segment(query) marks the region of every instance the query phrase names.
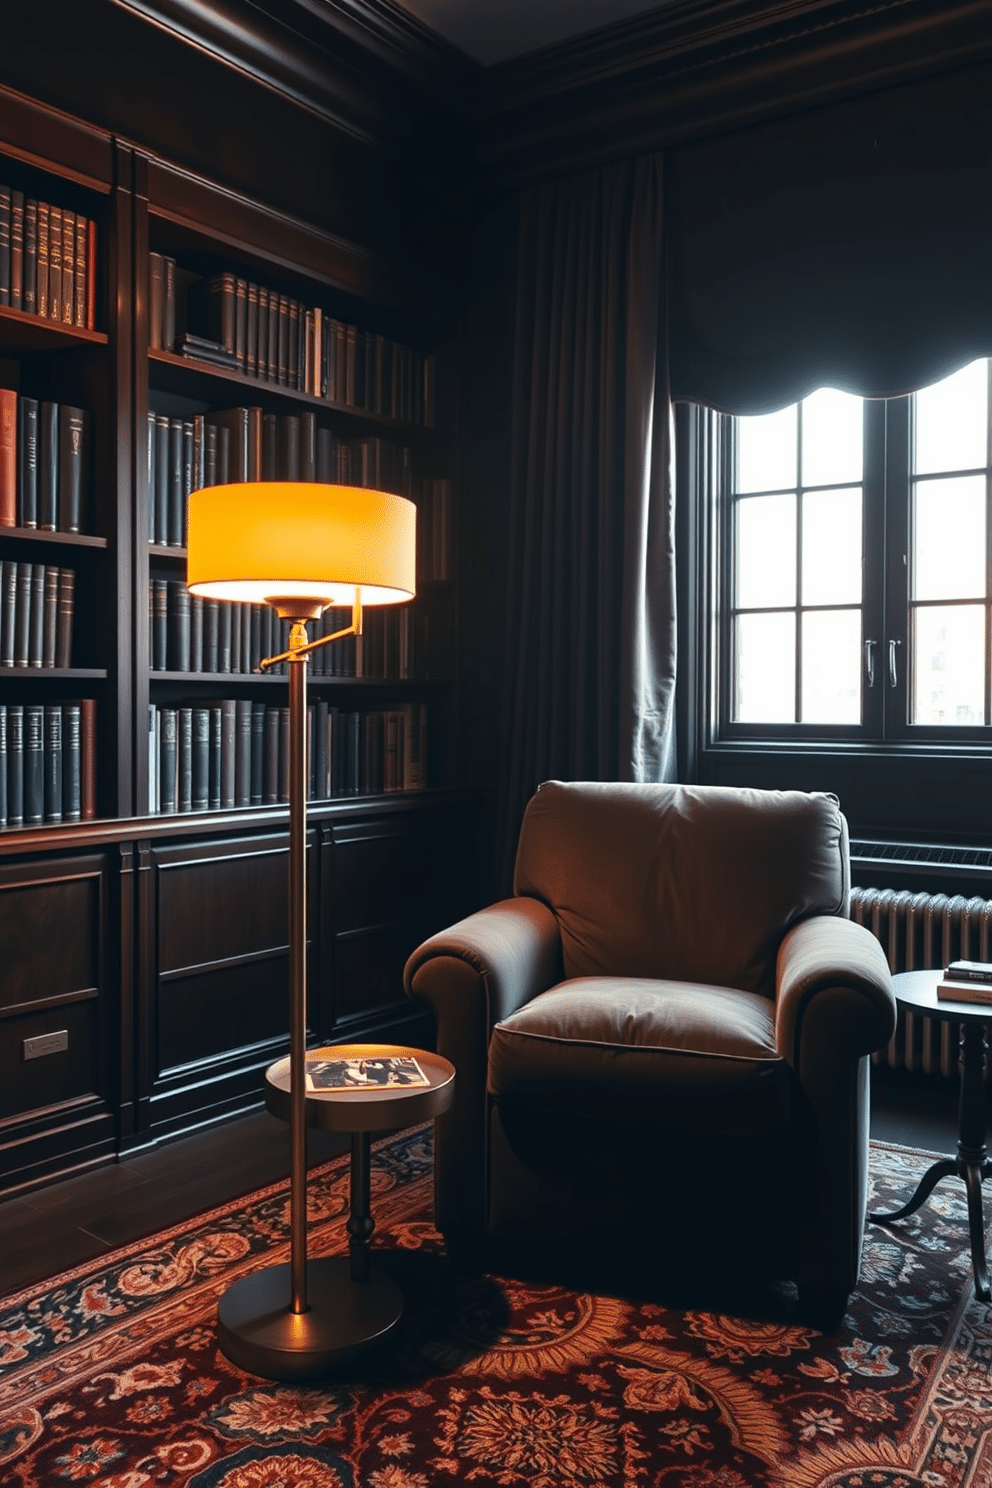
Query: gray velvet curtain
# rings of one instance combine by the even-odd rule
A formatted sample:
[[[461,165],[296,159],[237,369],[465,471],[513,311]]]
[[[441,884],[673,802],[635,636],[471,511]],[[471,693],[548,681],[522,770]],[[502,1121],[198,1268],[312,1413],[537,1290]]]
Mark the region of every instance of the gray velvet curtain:
[[[675,591],[672,434],[663,240],[663,161],[658,154],[610,165],[532,188],[521,196],[515,341],[504,754],[500,819],[503,835],[503,888],[508,888],[522,810],[534,790],[544,779],[663,780],[674,778]]]

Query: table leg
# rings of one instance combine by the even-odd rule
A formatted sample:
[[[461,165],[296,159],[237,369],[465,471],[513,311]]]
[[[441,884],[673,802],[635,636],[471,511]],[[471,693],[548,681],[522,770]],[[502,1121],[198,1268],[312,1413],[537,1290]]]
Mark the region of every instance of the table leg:
[[[350,1278],[356,1282],[368,1282],[371,1274],[371,1238],[376,1224],[371,1214],[370,1169],[370,1133],[352,1133],[350,1172],[350,1213],[347,1226],[350,1242]]]
[[[887,1214],[871,1213],[866,1216],[871,1223],[888,1224],[911,1215],[923,1204],[939,1181],[946,1176],[957,1175],[966,1183],[970,1239],[976,1296],[987,1301],[991,1294],[985,1250],[982,1181],[992,1173],[992,1165],[987,1154],[984,1073],[988,1048],[985,1033],[985,1025],[977,1021],[968,1021],[962,1025],[959,1053],[960,1079],[958,1151],[956,1158],[941,1159],[927,1170],[910,1200],[898,1210]]]

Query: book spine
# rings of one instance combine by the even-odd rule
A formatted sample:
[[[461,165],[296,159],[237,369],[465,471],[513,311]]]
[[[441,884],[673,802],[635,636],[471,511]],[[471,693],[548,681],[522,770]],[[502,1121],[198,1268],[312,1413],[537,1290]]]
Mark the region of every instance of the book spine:
[[[22,307],[26,313],[37,314],[38,237],[38,204],[36,199],[28,199],[25,203],[24,228],[24,267]]]
[[[18,576],[16,602],[14,657],[14,667],[25,667],[29,665],[31,596],[34,567],[31,563],[20,562],[17,570]]]
[[[189,590],[183,580],[167,580],[167,662],[168,670],[187,673],[190,669],[190,629]]]
[[[7,708],[5,704],[0,704],[0,830],[6,829],[8,825],[8,797],[7,793],[8,755]]]
[[[76,222],[75,213],[63,209],[62,220],[63,232],[62,247],[61,320],[63,324],[73,325],[75,307],[75,244]]]
[[[152,578],[149,585],[150,597],[150,662],[152,670],[165,671],[168,663],[168,637],[169,629],[168,606],[168,581],[160,578]]]
[[[18,588],[18,563],[14,560],[3,560],[0,566],[0,667],[8,668],[14,666],[16,617],[16,604]]]
[[[214,279],[211,283],[211,296],[214,302],[212,327],[215,337],[229,353],[234,354],[236,347],[236,292],[235,275],[225,272]]]
[[[59,452],[57,506],[58,531],[77,533],[81,531],[82,523],[84,472],[86,457],[86,430],[87,418],[83,409],[63,405],[59,410],[58,448]]]
[[[48,319],[61,322],[62,316],[62,247],[63,237],[61,208],[49,205],[49,256]]]
[[[28,666],[32,668],[41,668],[43,664],[44,642],[45,570],[44,564],[33,564],[32,569],[30,599],[28,645]]]
[[[0,184],[0,306],[10,306],[10,281],[11,259],[10,243],[11,221],[11,188]]]
[[[208,810],[209,802],[209,758],[210,736],[210,708],[203,706],[189,709],[191,717],[191,766],[190,809],[194,811]]]
[[[176,338],[176,260],[170,256],[163,256],[162,316],[161,321],[161,347],[169,352],[174,349]]]
[[[251,755],[252,733],[252,705],[250,701],[238,700],[236,704],[235,729],[235,758],[234,803],[236,807],[248,807],[251,803]]]
[[[163,269],[163,255],[152,250],[149,254],[148,298],[148,330],[149,348],[154,350],[162,348],[164,270]]]
[[[189,651],[190,672],[202,673],[204,669],[204,601],[202,596],[189,594],[189,628],[190,632]]]
[[[77,703],[66,703],[62,709],[62,813],[64,822],[75,822],[81,820],[82,808],[81,706]]]
[[[14,827],[24,825],[24,706],[10,704],[7,708],[7,817],[9,826]]]
[[[169,445],[170,430],[168,416],[156,415],[155,450],[155,495],[154,540],[157,545],[164,546],[168,543],[170,476]]]
[[[235,306],[234,351],[236,357],[241,368],[245,368],[247,360],[247,282],[243,277],[235,276]]]
[[[184,466],[184,432],[182,419],[169,419],[168,432],[168,487],[166,509],[166,528],[165,541],[168,546],[177,547],[182,545],[183,510],[184,504],[183,486]]]
[[[204,607],[203,672],[216,673],[218,670],[220,601],[206,598]]]
[[[57,566],[47,565],[44,569],[43,626],[42,649],[42,666],[46,668],[54,668],[56,664],[56,643],[59,587],[61,572]]]
[[[217,671],[221,673],[230,673],[232,668],[232,633],[233,617],[232,612],[233,606],[231,602],[219,601],[218,623]]]
[[[221,808],[222,795],[221,782],[222,734],[222,713],[220,705],[214,704],[209,708],[210,720],[209,774],[208,790],[209,804],[210,810],[217,810]]]
[[[24,226],[24,193],[17,190],[11,190],[10,219],[10,307],[17,310],[23,310]]]
[[[86,328],[87,281],[88,267],[88,220],[80,214],[76,218],[75,241],[74,306],[73,323],[78,328]]]
[[[63,710],[61,705],[45,705],[44,710],[44,819],[46,823],[60,823],[63,818]]]
[[[189,706],[184,706],[177,709],[177,774],[178,810],[181,814],[188,812],[192,809],[192,777],[193,709]]]
[[[265,724],[266,710],[264,704],[252,703],[251,769],[250,804],[254,806],[263,804],[264,796],[265,766]]]
[[[276,707],[267,707],[265,718],[264,781],[264,804],[277,804],[279,800],[279,755],[280,709]]]
[[[11,389],[0,388],[0,526],[13,527],[17,525],[18,491],[18,423],[17,392]]]
[[[259,292],[257,284],[248,281],[246,299],[246,328],[245,371],[249,377],[258,377],[258,350]]]
[[[38,201],[37,206],[36,303],[36,314],[44,318],[48,317],[49,286],[50,276],[49,260],[50,208],[48,204]]]
[[[39,407],[38,472],[38,527],[45,531],[56,531],[58,514],[59,434],[60,421],[58,404],[42,400]]]
[[[40,704],[28,704],[24,708],[24,826],[40,825],[43,821],[45,798],[44,763],[44,707]]]
[[[223,699],[218,706],[220,717],[220,809],[232,809],[235,802],[235,780],[237,747],[236,736],[237,729],[236,704],[235,699]]]
[[[74,610],[75,570],[63,568],[59,572],[55,636],[55,667],[67,669],[72,666]]]
[[[38,524],[38,428],[39,406],[37,399],[21,396],[19,400],[18,492],[18,522],[20,526],[35,529]]]
[[[94,330],[96,321],[98,228],[95,220],[91,219],[87,223],[86,278],[86,303],[85,326],[87,330]]]
[[[174,708],[161,708],[160,792],[160,811],[167,813],[175,813],[179,808],[178,781],[178,710]]]
[[[258,286],[258,292],[256,367],[256,376],[263,381],[269,381],[268,347],[269,343],[269,299],[268,292],[263,286]]]

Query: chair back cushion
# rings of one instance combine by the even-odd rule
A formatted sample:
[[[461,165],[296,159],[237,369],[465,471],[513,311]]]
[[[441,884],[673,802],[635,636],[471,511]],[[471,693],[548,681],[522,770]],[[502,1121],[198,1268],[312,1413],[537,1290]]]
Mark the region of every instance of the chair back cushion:
[[[526,808],[516,858],[513,892],[545,901],[557,918],[561,933],[565,977],[612,976],[659,978],[726,986],[774,997],[776,954],[785,931],[797,921],[814,914],[848,914],[849,868],[847,828],[836,797],[828,794],[702,786],[549,782],[541,786]]]

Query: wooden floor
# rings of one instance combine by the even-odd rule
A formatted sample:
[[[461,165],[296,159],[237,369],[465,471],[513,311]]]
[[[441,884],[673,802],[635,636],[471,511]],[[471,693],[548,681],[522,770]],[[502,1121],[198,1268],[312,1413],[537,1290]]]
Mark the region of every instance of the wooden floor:
[[[9,1292],[163,1228],[288,1175],[289,1141],[287,1125],[262,1110],[21,1196],[0,1200],[0,1293]],[[936,1082],[882,1069],[873,1073],[872,1137],[949,1155],[955,1151],[957,1124],[957,1082]],[[308,1159],[312,1165],[346,1150],[348,1138],[332,1133],[308,1133]]]

